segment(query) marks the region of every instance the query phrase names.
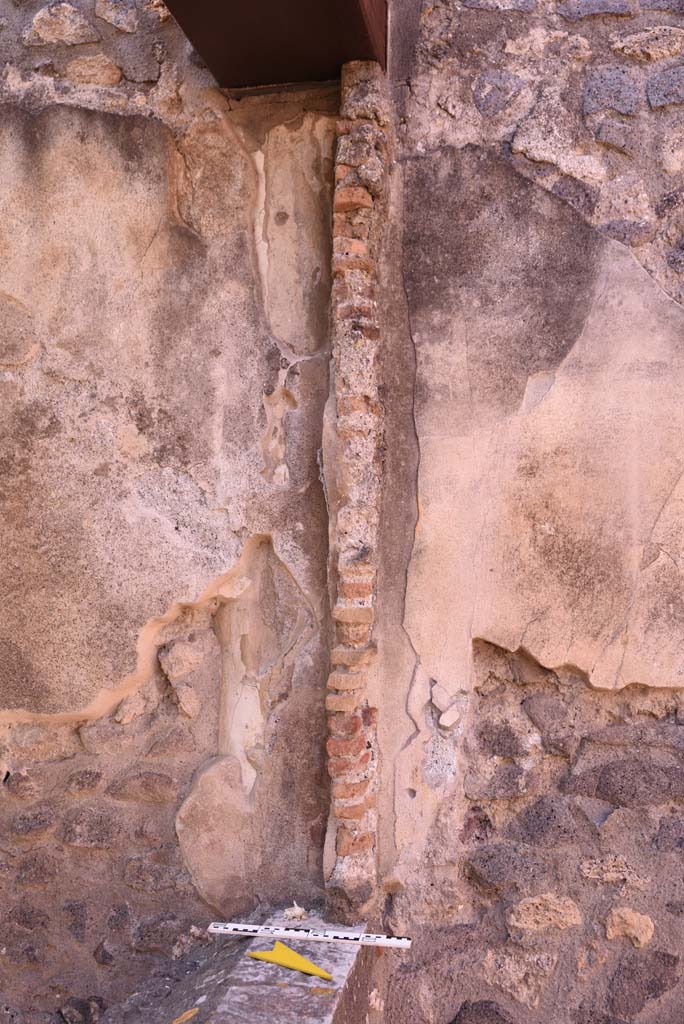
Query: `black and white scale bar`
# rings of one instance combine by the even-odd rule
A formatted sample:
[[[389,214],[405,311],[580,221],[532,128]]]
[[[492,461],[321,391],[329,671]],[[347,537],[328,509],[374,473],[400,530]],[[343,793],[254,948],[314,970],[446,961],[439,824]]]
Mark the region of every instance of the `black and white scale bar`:
[[[322,930],[299,927],[256,925],[226,922],[212,922],[206,930],[212,934],[267,938],[319,942],[337,942],[354,945],[410,949],[412,941],[410,938],[366,933],[358,933],[329,929]]]

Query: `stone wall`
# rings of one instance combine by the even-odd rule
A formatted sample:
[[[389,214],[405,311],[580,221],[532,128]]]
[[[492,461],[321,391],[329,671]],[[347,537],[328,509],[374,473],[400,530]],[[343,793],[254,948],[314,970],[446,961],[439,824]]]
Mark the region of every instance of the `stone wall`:
[[[675,252],[681,244],[678,199],[684,180],[676,155],[681,99],[672,87],[681,69],[681,12],[676,5],[465,2],[423,3],[416,61],[408,83],[395,85],[398,159],[390,184],[390,238],[383,280],[382,313],[391,344],[382,365],[387,437],[377,626],[380,665],[370,698],[379,708],[378,864],[385,926],[416,938],[411,954],[391,954],[377,972],[370,1020],[473,1024],[674,1022],[681,1018],[681,860],[676,838],[682,802],[681,480],[682,311]]]
[[[676,693],[633,688],[607,694],[593,690],[576,670],[545,671],[530,658],[481,643],[475,644],[473,711],[460,745],[464,762],[463,797],[445,801],[429,836],[433,858],[439,850],[440,866],[429,873],[436,891],[431,914],[458,914],[459,924],[438,928],[418,927],[412,962],[397,967],[386,1009],[390,1021],[454,1021],[458,1024],[508,1024],[556,1019],[580,1024],[678,1020],[681,1014],[683,884],[681,870],[684,786],[682,697]]]
[[[4,998],[38,1020],[75,998],[116,1001],[172,954],[182,952],[190,927],[263,905],[321,898],[328,795],[325,767],[325,681],[328,667],[327,516],[318,459],[328,383],[333,135],[339,104],[337,87],[236,99],[221,93],[161,2],[80,1],[46,5],[30,0],[0,9],[0,239],[0,401],[2,535],[0,661],[2,945],[0,987]]]

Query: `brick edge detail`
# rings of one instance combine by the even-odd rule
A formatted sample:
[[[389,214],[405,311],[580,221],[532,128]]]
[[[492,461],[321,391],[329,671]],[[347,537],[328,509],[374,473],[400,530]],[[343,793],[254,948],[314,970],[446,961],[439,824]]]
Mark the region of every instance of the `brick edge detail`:
[[[367,702],[367,680],[375,658],[374,632],[377,570],[377,542],[382,487],[384,424],[377,369],[377,353],[383,337],[378,312],[378,262],[384,230],[388,173],[391,159],[390,108],[386,80],[378,63],[353,62],[343,66],[335,161],[331,311],[332,361],[330,404],[333,430],[324,466],[330,518],[330,577],[333,582],[334,642],[326,703],[328,714],[328,770],[332,780],[330,822],[335,839],[335,865],[327,881],[329,900],[351,918],[372,898],[376,888],[376,813],[377,713]]]

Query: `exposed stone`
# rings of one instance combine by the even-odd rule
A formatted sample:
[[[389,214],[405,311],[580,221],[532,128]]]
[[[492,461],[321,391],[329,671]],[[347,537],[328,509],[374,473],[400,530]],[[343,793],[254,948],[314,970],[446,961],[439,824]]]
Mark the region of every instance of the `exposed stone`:
[[[525,791],[525,777],[523,769],[517,764],[501,764],[496,766],[490,774],[485,775],[480,771],[471,769],[466,772],[464,783],[464,792],[469,799],[476,800],[485,800],[508,799],[517,797]]]
[[[598,141],[617,150],[624,153],[628,153],[634,149],[635,143],[635,134],[633,128],[620,122],[605,120],[599,126],[596,135]]]
[[[538,896],[526,898],[508,909],[506,916],[508,927],[519,930],[535,932],[553,928],[561,930],[582,924],[582,919],[579,909],[574,901],[566,896],[561,896],[551,893],[546,893]]]
[[[73,60],[67,65],[65,74],[68,79],[79,84],[90,84],[108,87],[115,86],[120,82],[122,75],[120,67],[112,60],[104,54],[80,57]]]
[[[609,884],[624,883],[642,890],[645,886],[645,882],[629,864],[621,854],[612,854],[601,858],[590,858],[582,862],[580,866],[581,873],[588,878]]]
[[[585,87],[583,104],[584,114],[590,114],[607,109],[612,109],[624,115],[631,115],[637,112],[642,103],[640,83],[629,69],[617,66],[608,66],[594,70],[588,75]]]
[[[649,104],[653,109],[684,103],[684,64],[660,72],[653,75],[648,79],[646,88]]]
[[[164,863],[158,862],[150,856],[129,858],[125,865],[123,878],[127,885],[134,889],[142,892],[155,893],[175,889],[179,876],[178,869]]]
[[[18,799],[27,800],[31,799],[38,795],[39,790],[38,786],[31,773],[27,771],[19,771],[11,773],[4,783],[7,792]]]
[[[461,723],[468,709],[469,699],[468,695],[463,694],[458,696],[450,704],[444,712],[440,716],[438,720],[439,728],[448,731],[453,729]]]
[[[526,13],[533,11],[536,6],[536,0],[463,0],[465,8],[487,11],[506,11]]]
[[[655,61],[675,57],[684,52],[684,30],[673,26],[661,25],[614,39],[612,46],[613,51],[617,52],[640,61]]]
[[[589,17],[607,15],[614,15],[623,16],[630,15],[632,12],[629,0],[568,0],[568,2],[559,4],[556,9],[558,13],[566,19],[574,21]]]
[[[547,953],[519,952],[511,953],[489,950],[484,961],[483,972],[488,983],[502,989],[518,1001],[532,1009],[536,1007],[556,966],[557,956]]]
[[[35,46],[54,44],[74,45],[98,41],[100,37],[97,31],[79,11],[72,4],[65,2],[58,2],[48,5],[37,12],[23,37],[26,45]]]
[[[93,952],[93,959],[101,966],[110,966],[114,963],[116,959],[114,951],[110,945],[103,939],[98,945]]]
[[[532,161],[554,164],[565,174],[589,182],[601,182],[605,177],[606,171],[602,161],[598,157],[582,153],[575,146],[577,127],[573,118],[561,102],[557,89],[550,87],[545,89],[530,115],[521,122],[516,131],[511,144],[513,153],[521,153]]]
[[[117,838],[122,830],[118,821],[109,811],[96,807],[85,807],[69,813],[65,818],[60,830],[60,837],[63,842],[71,846],[96,849],[108,849]]]
[[[70,998],[60,1007],[59,1012],[66,1024],[98,1024],[105,1008],[104,1000],[96,995],[86,999]]]
[[[684,4],[683,0],[640,0],[641,9],[646,11],[650,10],[663,11],[680,15],[684,13]]]
[[[571,206],[584,216],[591,217],[596,208],[598,200],[598,190],[594,187],[565,175],[561,175],[552,188],[552,192]],[[554,731],[553,739],[549,735],[549,742],[556,745],[561,741],[558,733]]]
[[[659,851],[666,852],[676,852],[680,851],[684,852],[684,819],[679,817],[664,816],[661,820],[658,831],[654,841],[654,845]]]
[[[513,73],[502,70],[489,69],[479,76],[473,87],[473,96],[476,107],[484,117],[493,117],[503,111],[509,105],[525,84],[523,80]]]
[[[491,890],[500,894],[526,894],[533,890],[547,890],[554,879],[554,866],[550,858],[544,854],[525,846],[512,843],[496,843],[482,846],[467,855],[464,862],[465,875],[472,881],[487,890]]]
[[[437,682],[433,681],[431,685],[430,698],[433,705],[441,712],[445,712],[453,701],[453,695],[448,692],[444,686]]]
[[[82,901],[71,900],[64,903],[63,908],[66,919],[66,928],[75,939],[81,943],[85,942],[88,917],[86,904]]]
[[[147,771],[135,771],[110,784],[107,791],[114,798],[120,800],[154,804],[175,802],[177,796],[176,787],[172,778],[168,775],[163,773]]]
[[[90,793],[96,790],[102,781],[103,775],[101,771],[94,769],[83,769],[72,773],[67,780],[66,787],[66,792],[77,795],[84,793]]]
[[[42,910],[23,899],[21,903],[9,910],[7,917],[7,921],[11,924],[15,924],[27,931],[32,931],[37,928],[42,929],[47,928],[50,922],[50,916]]]
[[[147,756],[151,758],[165,758],[169,756],[191,752],[195,749],[196,743],[191,731],[185,725],[178,725],[166,730],[152,741],[147,751]]]
[[[176,641],[160,649],[158,656],[159,662],[164,673],[171,682],[179,681],[197,670],[205,660],[209,651],[209,645],[202,640]]]
[[[666,766],[650,761],[635,759],[620,759],[607,764],[601,769],[596,786],[596,796],[616,805],[634,807],[662,804],[670,800],[684,798],[684,769],[678,766]]]
[[[606,920],[606,936],[608,940],[624,937],[630,940],[635,947],[640,948],[649,944],[654,934],[654,924],[649,916],[641,914],[629,907],[616,907],[611,909]]]
[[[476,731],[477,742],[481,751],[496,757],[509,758],[517,757],[523,754],[524,750],[519,737],[507,723],[486,721],[477,726]]]
[[[96,0],[95,11],[96,16],[111,24],[122,32],[133,33],[138,29],[138,18],[135,4],[129,0]]]
[[[356,61],[345,64],[342,74],[342,94],[340,112],[341,118],[350,120],[365,119],[384,125],[389,121],[387,88],[381,70],[375,62]]]
[[[16,878],[17,884],[32,887],[44,887],[53,881],[57,875],[57,867],[54,859],[49,852],[42,850],[35,850],[28,854],[19,861],[18,869]]]
[[[552,796],[543,796],[525,808],[510,825],[510,833],[523,841],[544,846],[559,846],[575,841],[581,833],[579,823],[570,803],[560,797]]]
[[[182,924],[178,917],[172,912],[167,912],[141,921],[136,929],[134,939],[134,945],[137,952],[157,952],[169,953],[182,929]]]
[[[174,695],[180,711],[188,718],[193,719],[197,717],[201,710],[201,702],[198,695],[192,686],[184,683],[179,683],[174,686]]]
[[[462,1004],[451,1024],[512,1024],[512,1019],[499,1005],[489,999],[484,1001],[472,1002],[467,1001]]]
[[[659,999],[679,982],[679,957],[663,951],[650,951],[629,953],[621,959],[611,979],[609,987],[609,1009],[618,1016],[630,1020],[641,1012],[648,1002]]]
[[[676,273],[680,273],[684,272],[684,248],[679,246],[666,254],[666,264]]]
[[[50,807],[46,806],[42,806],[20,814],[15,816],[12,821],[11,827],[11,831],[15,836],[26,837],[36,835],[47,831],[55,823],[55,811]]]
[[[654,222],[626,220],[613,220],[601,225],[601,229],[610,237],[626,245],[633,246],[643,245],[653,240],[657,231],[657,226]]]

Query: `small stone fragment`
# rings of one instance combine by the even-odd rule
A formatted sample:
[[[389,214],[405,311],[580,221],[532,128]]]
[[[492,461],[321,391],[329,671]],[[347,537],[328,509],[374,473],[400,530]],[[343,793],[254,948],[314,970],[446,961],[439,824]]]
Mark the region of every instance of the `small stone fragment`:
[[[451,1024],[512,1024],[512,1019],[498,1004],[489,1000],[474,1002],[467,1001],[462,1004]]]
[[[656,233],[656,225],[645,221],[615,220],[606,223],[600,226],[601,230],[610,237],[624,244],[632,247],[642,245],[652,241]]]
[[[525,898],[508,910],[507,917],[508,927],[523,931],[530,931],[534,932],[554,928],[561,930],[582,924],[582,919],[579,909],[573,900],[565,896],[558,896],[552,893],[548,893],[537,896]]]
[[[596,134],[597,141],[620,151],[620,152],[627,153],[634,148],[634,132],[631,127],[622,123],[623,122],[606,120],[601,123]]]
[[[665,816],[661,820],[658,832],[654,841],[655,848],[662,852],[684,852],[684,818]],[[672,266],[678,272],[684,271],[684,248],[675,251],[681,252],[682,267]]]
[[[684,103],[684,65],[679,65],[653,75],[647,82],[647,95],[650,106],[655,109],[671,105]]]
[[[172,683],[182,679],[199,668],[207,656],[207,645],[191,641],[184,641],[178,640],[161,648],[158,653],[158,659],[163,672]]]
[[[181,922],[173,912],[168,912],[143,920],[135,931],[134,946],[137,952],[157,952],[168,953],[172,948],[181,929]]]
[[[511,144],[512,152],[524,154],[531,161],[555,164],[564,175],[587,182],[602,182],[606,177],[606,168],[601,158],[578,151],[575,146],[577,127],[575,120],[563,104],[558,89],[551,86],[543,92],[531,114],[522,121],[516,131]]]
[[[61,1006],[59,1011],[66,1024],[98,1024],[105,1009],[104,1000],[100,997],[90,997],[86,999],[70,998]]]
[[[90,807],[80,809],[68,815],[64,820],[60,833],[62,841],[68,845],[85,848],[102,849],[108,848],[116,838],[120,830],[120,825],[107,811],[97,808]]]
[[[655,61],[675,57],[684,52],[684,29],[663,25],[647,29],[643,31],[616,38],[612,43],[612,50],[625,56],[642,61]]]
[[[115,959],[114,952],[107,942],[102,940],[93,952],[93,958],[100,966],[109,966],[114,963]]]
[[[557,6],[557,13],[568,20],[576,21],[588,17],[606,15],[626,16],[632,13],[629,0],[570,0]]]
[[[596,786],[596,796],[618,806],[635,807],[664,804],[670,800],[684,798],[684,768],[678,766],[662,765],[646,758],[633,758],[616,760],[607,764],[601,769]],[[630,228],[624,227],[627,234],[627,244],[641,244],[635,240]],[[610,226],[604,224],[604,231]],[[612,222],[618,225],[625,222]]]
[[[144,6],[147,11],[156,16],[161,23],[163,23],[172,15],[163,0],[144,0]]]
[[[102,780],[102,771],[91,769],[85,769],[72,773],[68,778],[65,789],[67,793],[78,795],[83,793],[95,791]]]
[[[680,15],[684,14],[684,0],[641,0],[640,6],[643,11],[651,10],[662,11]]]
[[[638,889],[644,889],[648,880],[640,877],[631,867],[622,855],[612,854],[602,858],[589,858],[581,863],[580,870],[584,877],[608,884],[622,883],[631,885]]]
[[[463,0],[463,5],[467,8],[488,11],[505,11],[527,13],[532,12],[536,7],[536,0]]]
[[[556,966],[557,957],[551,954],[531,952],[501,953],[490,949],[484,961],[484,976],[488,983],[501,989],[520,1002],[532,1009],[538,1005],[542,994]]]
[[[49,807],[46,806],[37,808],[18,815],[13,819],[11,826],[11,831],[14,835],[21,836],[27,836],[37,834],[45,831],[53,825],[55,820],[55,816],[54,811]]]
[[[57,867],[51,855],[43,850],[37,850],[30,853],[20,861],[16,878],[17,884],[32,887],[43,887],[54,881],[57,875]]]
[[[485,720],[479,724],[476,730],[478,746],[481,752],[497,757],[508,758],[513,758],[524,754],[524,749],[518,736],[508,723],[502,723]]]
[[[502,112],[512,101],[522,88],[524,84],[523,80],[513,73],[503,70],[489,69],[479,76],[473,87],[473,96],[476,107],[483,116],[492,117]]]
[[[64,1],[48,5],[37,12],[23,38],[25,45],[38,46],[53,44],[74,45],[99,41],[99,33],[73,5]]]
[[[466,877],[484,890],[508,896],[523,896],[553,885],[554,872],[552,860],[543,853],[522,844],[510,843],[495,843],[484,845],[470,852],[464,862],[464,872]]]
[[[443,712],[453,703],[453,697],[446,689],[443,685],[437,682],[433,682],[431,686],[431,703],[436,707],[438,711]]]
[[[66,918],[66,927],[76,940],[81,943],[85,942],[86,937],[87,919],[87,910],[85,902],[72,900],[66,902],[63,906]]]
[[[173,687],[176,701],[181,712],[188,718],[193,719],[197,717],[201,709],[201,703],[199,698],[192,686],[182,683],[180,683]]]
[[[120,82],[122,75],[121,69],[110,58],[103,54],[79,57],[69,63],[66,68],[66,77],[77,84],[91,84],[103,86],[115,86]]]
[[[552,188],[552,192],[583,215],[590,216],[594,213],[599,199],[599,194],[597,189],[569,176],[561,175]],[[549,724],[548,731],[542,730],[544,743],[565,753],[568,743],[572,743],[572,732],[560,726],[555,728]]]
[[[623,937],[628,938],[636,948],[640,948],[649,944],[654,934],[654,924],[650,917],[643,915],[628,907],[611,908],[606,921],[606,936],[608,940]]]
[[[21,799],[31,799],[38,794],[38,787],[28,771],[11,772],[5,783],[6,790],[14,797]]]
[[[629,952],[620,962],[612,977],[609,987],[609,1007],[617,1017],[626,1020],[633,1020],[650,1001],[658,999],[677,985],[680,977],[679,966],[679,957],[663,951]]]
[[[173,802],[177,796],[173,780],[170,776],[163,773],[147,771],[133,772],[114,782],[109,787],[107,792],[116,799],[144,803],[164,803]]]
[[[636,113],[641,103],[640,87],[638,81],[628,69],[620,67],[603,67],[589,74],[585,88],[583,107],[585,115],[606,109],[612,109],[624,115],[631,115]]]
[[[28,931],[32,931],[38,928],[44,929],[48,926],[50,919],[48,915],[43,911],[22,899],[22,902],[10,910],[7,915],[7,921],[11,924],[16,924],[21,928]]]
[[[135,5],[127,0],[96,0],[95,9],[96,16],[111,24],[120,31],[133,34],[138,28],[138,18]]]
[[[468,706],[468,699],[467,695],[461,695],[449,705],[449,706],[440,716],[438,721],[439,727],[445,730],[451,730],[461,722]]]

